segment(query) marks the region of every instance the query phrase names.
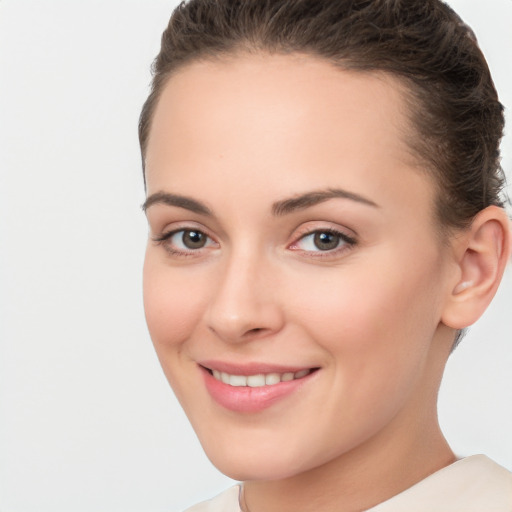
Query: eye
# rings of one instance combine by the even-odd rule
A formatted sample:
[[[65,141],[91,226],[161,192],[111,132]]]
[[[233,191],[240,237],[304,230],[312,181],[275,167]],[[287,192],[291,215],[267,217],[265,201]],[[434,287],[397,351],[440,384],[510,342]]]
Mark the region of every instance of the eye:
[[[210,237],[203,232],[197,229],[181,229],[168,232],[154,238],[154,241],[163,245],[171,254],[180,255],[189,255],[193,252],[197,251],[201,249],[218,245]]]
[[[329,229],[325,229],[321,230],[318,230],[305,234],[289,247],[293,250],[299,250],[307,252],[334,252],[339,249],[348,248],[356,244],[355,239],[335,230]]]
[[[197,230],[180,230],[182,231],[175,232],[169,240],[175,246],[181,249],[199,249],[205,247],[208,241],[208,237],[203,233]]]

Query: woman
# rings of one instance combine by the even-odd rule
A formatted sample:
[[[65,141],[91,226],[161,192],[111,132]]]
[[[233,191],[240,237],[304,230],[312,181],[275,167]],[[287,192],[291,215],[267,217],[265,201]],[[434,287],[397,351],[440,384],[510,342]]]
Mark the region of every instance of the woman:
[[[481,455],[457,460],[440,430],[436,411],[437,393],[448,356],[466,328],[477,320],[494,296],[510,253],[510,224],[503,207],[499,146],[503,128],[503,113],[486,64],[472,33],[451,10],[438,0],[418,1],[291,0],[273,1],[193,0],[177,8],[163,37],[152,90],[142,112],[139,130],[147,190],[145,207],[150,229],[144,272],[144,294],[148,327],[165,373],[211,461],[228,476],[245,482],[210,502],[191,508],[195,511],[432,510],[510,510],[512,506],[512,474]]]

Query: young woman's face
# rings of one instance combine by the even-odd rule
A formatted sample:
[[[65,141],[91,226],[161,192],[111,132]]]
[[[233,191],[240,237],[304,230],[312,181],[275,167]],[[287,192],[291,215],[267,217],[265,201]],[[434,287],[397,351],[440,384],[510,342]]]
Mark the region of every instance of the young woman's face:
[[[321,60],[303,56],[251,56],[188,65],[169,80],[156,110],[147,151],[148,218],[150,229],[144,272],[145,307],[150,333],[166,375],[210,458],[224,472],[237,479],[282,478],[311,469],[357,451],[412,442],[435,413],[435,394],[451,335],[440,321],[448,288],[449,251],[440,241],[435,219],[433,186],[427,174],[418,169],[404,141],[410,132],[398,83],[387,76],[342,71]]]

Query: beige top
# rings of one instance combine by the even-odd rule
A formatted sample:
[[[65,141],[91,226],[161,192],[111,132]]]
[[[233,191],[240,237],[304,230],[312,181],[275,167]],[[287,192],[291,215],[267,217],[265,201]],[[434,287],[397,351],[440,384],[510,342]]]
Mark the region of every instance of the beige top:
[[[483,455],[474,455],[460,460],[442,469],[399,494],[367,511],[369,512],[512,512],[512,474],[508,471]],[[184,512],[241,512],[239,505],[239,496],[240,486],[236,485],[213,499],[196,505]]]

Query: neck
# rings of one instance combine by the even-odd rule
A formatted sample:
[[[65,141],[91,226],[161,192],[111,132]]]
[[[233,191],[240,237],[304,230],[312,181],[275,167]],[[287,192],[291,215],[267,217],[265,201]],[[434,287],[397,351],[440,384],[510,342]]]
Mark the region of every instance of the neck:
[[[398,446],[385,440],[375,438],[367,444],[322,466],[287,479],[272,481],[250,481],[244,483],[244,501],[241,506],[245,512],[294,512],[298,510],[302,512],[333,512],[341,510],[354,512],[368,509],[396,495],[435,472],[455,461],[454,455],[438,428],[429,427],[422,438],[415,443],[402,443]],[[381,445],[381,450],[376,451],[372,445]]]
[[[242,507],[245,512],[314,512],[320,510],[324,512],[357,512],[368,509],[400,493],[433,473],[454,462],[455,458],[439,427],[437,415],[437,394],[448,352],[447,350],[431,353],[430,369],[434,372],[423,376],[408,406],[399,413],[384,430],[349,452],[345,453],[323,465],[285,479],[269,481],[249,481],[244,483],[244,501]]]

